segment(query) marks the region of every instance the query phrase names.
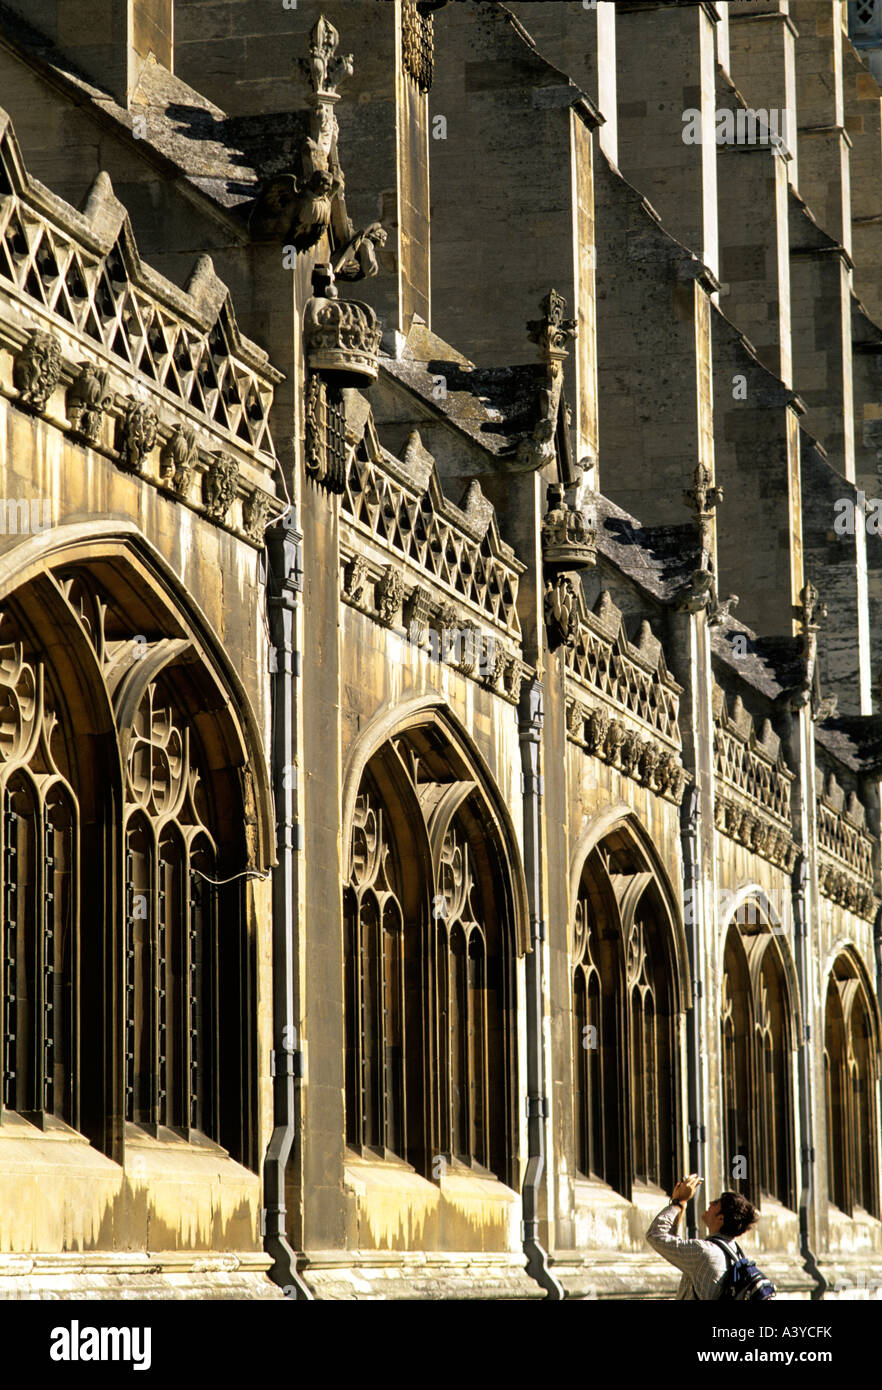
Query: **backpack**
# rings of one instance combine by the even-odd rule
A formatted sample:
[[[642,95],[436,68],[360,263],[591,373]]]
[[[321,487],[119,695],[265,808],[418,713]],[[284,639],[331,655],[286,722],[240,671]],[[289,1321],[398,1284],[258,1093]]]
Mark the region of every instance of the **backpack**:
[[[709,1237],[710,1241],[723,1250],[727,1261],[727,1279],[719,1298],[724,1299],[747,1301],[774,1299],[776,1295],[776,1287],[757,1267],[754,1262],[748,1259],[736,1243],[735,1249],[738,1254],[733,1254],[730,1246],[723,1238]]]

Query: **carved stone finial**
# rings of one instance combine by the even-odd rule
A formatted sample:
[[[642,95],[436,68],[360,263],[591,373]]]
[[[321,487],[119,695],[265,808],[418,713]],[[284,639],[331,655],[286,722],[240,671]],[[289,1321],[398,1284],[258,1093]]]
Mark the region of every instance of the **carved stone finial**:
[[[63,362],[60,344],[53,334],[40,330],[31,330],[26,343],[13,358],[13,381],[19,392],[19,401],[40,412],[44,411],[49,400],[60,380]]]
[[[596,534],[588,525],[582,511],[566,504],[564,495],[565,489],[561,484],[551,484],[546,491],[548,508],[541,522],[541,538],[544,567],[576,570],[591,567],[596,563]]]
[[[321,14],[310,34],[309,56],[300,60],[300,65],[312,89],[312,104],[338,100],[337,82],[344,76],[351,76],[354,71],[353,55],[339,55],[338,48],[340,39],[339,31]]]
[[[810,581],[805,584],[800,594],[800,601],[797,607],[797,615],[802,624],[804,643],[810,638],[811,634],[816,634],[820,625],[827,617],[827,609],[825,604],[821,602],[819,590]]]
[[[102,419],[112,403],[112,394],[108,389],[108,372],[88,362],[81,362],[77,376],[66,392],[66,411],[75,431],[90,443],[98,442]]]
[[[529,321],[527,325],[529,337],[539,345],[542,358],[547,363],[562,361],[567,355],[567,343],[577,335],[577,320],[564,318],[567,305],[565,299],[552,289],[542,302],[543,318]]]
[[[563,361],[567,355],[567,344],[576,334],[576,320],[563,318],[567,302],[552,289],[543,301],[544,318],[532,321],[527,324],[529,337],[540,346],[540,353],[546,369],[545,378],[539,390],[539,418],[531,434],[520,441],[516,455],[518,466],[534,471],[555,460],[555,441],[563,380]]]
[[[216,521],[224,521],[236,495],[238,480],[238,463],[231,456],[219,451],[213,454],[209,467],[202,480],[202,494],[207,516]]]
[[[723,488],[713,485],[710,470],[704,465],[700,463],[693,472],[692,479],[693,487],[682,492],[683,503],[693,511],[699,533],[701,552],[701,568],[709,568],[711,548],[711,525],[714,509],[723,501]]]
[[[178,424],[169,439],[160,451],[160,477],[180,498],[187,495],[198,454],[194,430],[188,426]]]
[[[118,452],[120,464],[135,474],[143,477],[146,471],[146,461],[156,442],[158,426],[156,413],[150,404],[136,399],[130,399],[125,403],[123,416],[118,426]]]

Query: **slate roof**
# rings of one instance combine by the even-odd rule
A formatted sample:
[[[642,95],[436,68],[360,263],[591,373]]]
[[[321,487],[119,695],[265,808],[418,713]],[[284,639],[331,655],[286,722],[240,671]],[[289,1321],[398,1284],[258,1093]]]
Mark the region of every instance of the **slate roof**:
[[[263,179],[291,165],[307,126],[306,112],[279,113],[266,116],[231,118],[175,75],[150,59],[145,65],[129,111],[78,72],[74,64],[44,37],[0,2],[0,41],[81,106],[86,105],[131,136],[134,118],[140,115],[147,117],[146,135],[140,143],[146,152],[159,156],[215,203],[231,212],[254,198]]]
[[[545,379],[545,367],[539,363],[489,368],[478,367],[429,330],[422,322],[416,321],[409,332],[401,357],[380,355],[380,369],[408,388],[432,409],[490,453],[502,457],[513,452],[521,438],[532,431],[537,419],[538,391]],[[444,377],[446,394],[440,397],[432,393],[438,376]]]

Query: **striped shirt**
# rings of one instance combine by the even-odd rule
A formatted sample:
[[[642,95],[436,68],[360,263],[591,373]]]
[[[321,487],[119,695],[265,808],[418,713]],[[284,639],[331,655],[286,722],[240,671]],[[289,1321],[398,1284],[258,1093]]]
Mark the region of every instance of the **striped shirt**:
[[[646,1241],[655,1251],[681,1271],[681,1279],[675,1298],[679,1300],[695,1300],[708,1301],[720,1299],[728,1268],[726,1256],[722,1249],[708,1240],[679,1238],[675,1232],[681,1209],[677,1204],[669,1204],[654,1219],[647,1232]],[[730,1248],[735,1252],[735,1241],[729,1241]]]

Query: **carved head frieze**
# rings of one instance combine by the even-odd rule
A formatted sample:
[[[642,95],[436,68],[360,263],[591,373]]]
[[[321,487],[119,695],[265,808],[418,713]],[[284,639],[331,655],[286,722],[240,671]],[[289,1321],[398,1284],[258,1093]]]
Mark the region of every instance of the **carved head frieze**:
[[[19,402],[39,412],[44,411],[61,378],[63,361],[60,344],[53,334],[40,330],[32,330],[23,346],[13,357],[13,382],[19,393]]]
[[[212,457],[207,470],[202,479],[202,496],[207,515],[213,520],[224,521],[234,501],[237,491],[239,471],[238,464],[234,458],[222,452],[215,452]]]
[[[264,540],[264,534],[268,526],[271,510],[271,499],[269,495],[261,490],[256,490],[243,501],[243,519],[245,532],[249,539],[258,544],[262,544]]]
[[[401,571],[393,566],[388,566],[383,572],[375,587],[375,604],[380,621],[389,626],[394,625],[399,617],[404,597],[404,585]]]
[[[145,476],[147,459],[157,440],[158,420],[155,409],[147,402],[136,399],[129,399],[123,402],[123,413],[117,424],[117,449],[120,464],[129,471],[139,476]]]
[[[194,429],[179,423],[160,452],[160,479],[180,497],[186,496],[198,457],[198,451]]]
[[[344,571],[344,593],[350,601],[357,604],[363,597],[367,573],[367,564],[363,556],[357,555],[347,562]]]
[[[109,373],[85,361],[80,363],[78,373],[66,392],[66,405],[67,415],[75,431],[91,444],[98,443],[102,420],[113,403],[113,394],[109,389]]]

